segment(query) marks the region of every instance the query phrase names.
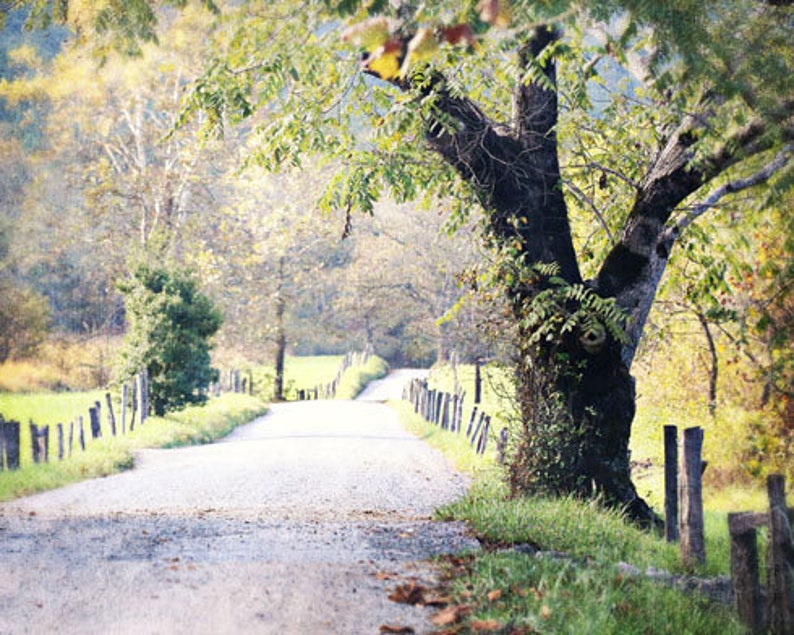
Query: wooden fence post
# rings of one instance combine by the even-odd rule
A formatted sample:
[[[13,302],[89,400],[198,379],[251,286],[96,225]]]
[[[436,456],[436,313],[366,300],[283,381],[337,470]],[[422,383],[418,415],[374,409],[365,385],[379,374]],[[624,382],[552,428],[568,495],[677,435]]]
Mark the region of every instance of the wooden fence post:
[[[702,473],[703,467],[702,458],[703,430],[699,427],[691,427],[684,431],[682,464],[679,487],[680,511],[680,531],[682,560],[687,567],[691,567],[696,564],[704,564],[706,559],[703,520],[702,489]]]
[[[73,449],[74,433],[74,421],[70,421],[69,427],[68,450],[68,456],[71,457]]]
[[[450,426],[450,393],[442,393],[441,403],[440,424],[442,429],[448,430]]]
[[[121,434],[124,435],[126,434],[127,412],[128,394],[129,390],[126,382],[121,385]]]
[[[468,425],[466,431],[466,439],[470,439],[473,431],[474,423],[476,419],[478,410],[476,404],[472,409]]]
[[[57,423],[57,432],[58,454],[58,460],[61,461],[64,459],[64,427],[62,423]]]
[[[137,375],[138,383],[139,409],[139,419],[140,425],[143,425],[148,417],[149,413],[149,384],[148,371],[144,369]]]
[[[79,443],[82,451],[85,451],[85,435],[83,423],[83,417],[78,415],[78,427]]]
[[[5,421],[0,414],[0,471],[3,471],[4,467],[9,470],[17,470],[20,466],[20,423],[12,420]]]
[[[475,367],[474,404],[479,406],[481,402],[482,388],[481,362],[478,358],[475,362]]]
[[[757,531],[754,525],[748,521],[748,513],[729,513],[728,518],[728,524],[731,541],[731,579],[735,597],[735,605],[740,620],[754,633],[761,633],[764,629],[763,609],[759,579],[759,561],[757,543]]]
[[[484,425],[477,444],[477,453],[481,454],[485,454],[489,433],[490,423],[491,419],[490,416],[486,416]]]
[[[49,426],[44,426],[40,428],[31,420],[29,423],[31,441],[33,463],[48,462]]]
[[[678,515],[678,453],[677,426],[667,424],[664,428],[664,463],[665,475],[664,479],[665,487],[665,535],[667,542],[677,542],[679,538]]]
[[[108,410],[108,419],[110,424],[112,436],[116,436],[117,432],[115,415],[113,409],[112,400],[110,392],[106,392],[105,397]]]
[[[14,421],[5,421],[5,446],[7,466],[9,470],[15,470],[20,468],[20,442],[21,426],[20,422]]]
[[[101,432],[100,415],[98,408],[95,406],[89,408],[89,415],[91,435],[92,439],[96,439],[102,436]]]
[[[794,544],[786,506],[784,477],[780,474],[768,475],[767,486],[770,505],[769,516],[768,579],[769,611],[769,630],[776,635],[786,635],[794,633],[794,578],[791,573],[794,568]]]

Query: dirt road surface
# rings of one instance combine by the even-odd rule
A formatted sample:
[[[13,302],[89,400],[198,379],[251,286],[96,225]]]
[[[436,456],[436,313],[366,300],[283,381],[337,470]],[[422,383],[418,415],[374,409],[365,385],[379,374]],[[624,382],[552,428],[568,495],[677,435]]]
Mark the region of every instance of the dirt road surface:
[[[411,578],[429,584],[436,573],[427,559],[438,554],[477,548],[460,525],[430,521],[435,508],[464,494],[467,480],[450,468],[442,456],[401,428],[393,411],[379,400],[399,395],[409,373],[397,371],[353,402],[319,401],[275,405],[268,414],[212,445],[169,450],[140,451],[132,471],[0,504],[0,633],[160,634],[251,633],[364,635],[379,632],[382,625],[410,627],[418,634],[431,631],[430,610],[389,601],[388,591]]]

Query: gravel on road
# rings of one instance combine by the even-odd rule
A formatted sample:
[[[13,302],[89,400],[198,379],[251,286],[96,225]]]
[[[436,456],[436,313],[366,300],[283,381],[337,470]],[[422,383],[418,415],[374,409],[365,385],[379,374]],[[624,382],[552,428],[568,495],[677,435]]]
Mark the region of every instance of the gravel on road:
[[[416,633],[430,632],[429,609],[390,602],[387,591],[403,581],[416,580],[430,585],[435,577],[432,556],[478,548],[461,524],[433,522],[434,509],[464,494],[469,483],[440,454],[402,429],[393,410],[377,401],[391,397],[408,375],[397,372],[361,402],[323,401],[277,404],[265,416],[211,445],[140,452],[131,471],[0,504],[0,633],[163,633],[203,633],[358,634],[378,633],[382,625],[409,627]]]

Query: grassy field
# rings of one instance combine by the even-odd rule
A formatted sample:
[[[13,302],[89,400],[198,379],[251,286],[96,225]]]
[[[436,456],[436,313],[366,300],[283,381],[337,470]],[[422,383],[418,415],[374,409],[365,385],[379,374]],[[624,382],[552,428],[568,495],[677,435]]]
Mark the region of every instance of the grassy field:
[[[467,497],[438,511],[441,519],[466,521],[487,547],[478,553],[441,559],[448,576],[446,584],[451,605],[439,615],[440,623],[449,618],[446,633],[499,632],[511,633],[676,634],[744,633],[730,607],[709,603],[696,595],[681,592],[647,581],[644,577],[627,575],[618,568],[618,563],[628,563],[644,571],[650,567],[678,573],[683,572],[677,546],[670,546],[659,537],[629,525],[616,513],[602,509],[597,503],[568,499],[510,498],[492,454],[478,457],[463,437],[440,429],[422,420],[407,403],[394,404],[406,428],[442,451],[458,468],[474,476],[474,484]],[[712,514],[707,520],[707,564],[693,573],[704,576],[727,574],[730,563],[726,524]],[[541,558],[511,548],[522,543],[552,554],[566,555]]]

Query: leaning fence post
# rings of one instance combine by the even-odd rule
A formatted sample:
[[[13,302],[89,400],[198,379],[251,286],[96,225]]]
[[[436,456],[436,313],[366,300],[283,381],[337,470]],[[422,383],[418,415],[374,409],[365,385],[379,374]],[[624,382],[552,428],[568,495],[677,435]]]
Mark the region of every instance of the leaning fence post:
[[[480,454],[485,454],[489,433],[490,423],[491,419],[490,416],[486,416],[485,419],[484,426],[477,444],[477,452]]]
[[[785,495],[785,481],[782,474],[768,475],[767,486],[770,506],[769,515],[768,579],[769,609],[769,630],[776,635],[785,635],[794,633],[794,579],[791,572],[794,567],[794,542],[788,516]]]
[[[664,479],[665,487],[665,535],[667,542],[677,542],[679,538],[678,517],[678,453],[677,426],[667,424],[664,428],[664,461],[665,475]]]
[[[679,484],[680,500],[680,523],[681,553],[684,564],[689,567],[695,564],[702,564],[706,561],[703,519],[702,488],[702,473],[703,467],[702,458],[703,430],[699,427],[685,428],[683,443],[683,467]]]
[[[759,579],[759,561],[757,543],[757,531],[754,525],[748,521],[748,513],[728,513],[728,524],[731,542],[730,554],[731,558],[731,580],[734,591],[736,609],[741,622],[750,629],[752,633],[759,633],[763,631],[763,609]]]

